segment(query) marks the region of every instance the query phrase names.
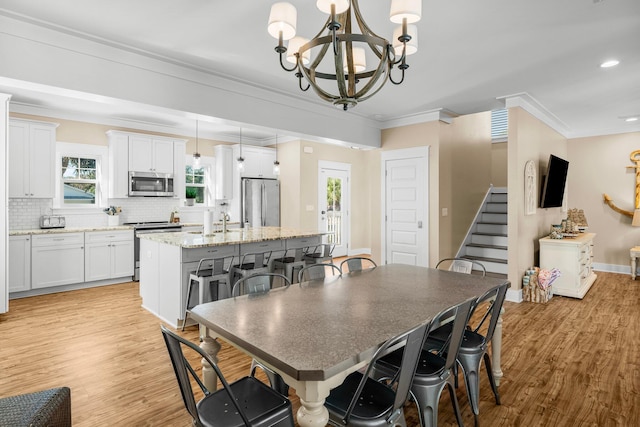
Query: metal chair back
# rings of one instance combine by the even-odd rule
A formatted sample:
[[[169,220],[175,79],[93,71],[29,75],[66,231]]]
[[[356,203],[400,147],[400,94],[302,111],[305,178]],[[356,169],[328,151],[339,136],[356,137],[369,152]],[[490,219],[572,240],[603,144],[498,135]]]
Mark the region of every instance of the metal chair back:
[[[334,264],[318,263],[320,264],[313,264],[305,267],[300,270],[298,274],[298,281],[301,283],[305,281],[316,280],[323,280],[326,276],[326,268],[330,269],[332,275],[342,276],[342,272],[340,268]]]
[[[232,297],[249,294],[269,292],[273,287],[274,283],[274,279],[279,278],[282,280],[285,288],[291,285],[290,281],[285,275],[274,273],[257,273],[252,275],[242,278],[235,283],[232,290]]]

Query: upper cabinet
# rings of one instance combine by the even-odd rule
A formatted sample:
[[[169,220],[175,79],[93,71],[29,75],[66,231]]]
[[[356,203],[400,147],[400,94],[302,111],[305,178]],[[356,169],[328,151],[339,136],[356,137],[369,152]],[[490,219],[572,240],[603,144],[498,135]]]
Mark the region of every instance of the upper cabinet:
[[[56,131],[58,124],[19,119],[10,119],[9,124],[9,198],[53,198],[55,193],[54,185],[55,181],[55,153]]]
[[[173,141],[149,136],[131,135],[129,138],[129,171],[141,172],[174,173],[173,148]]]
[[[176,198],[184,198],[184,159],[186,148],[186,140],[154,136],[120,131],[111,130],[107,132],[109,143],[109,159],[110,179],[109,198],[128,198],[129,171],[167,173],[174,174],[174,190]]]
[[[215,198],[228,200],[233,198],[233,181],[234,167],[233,150],[231,146],[227,145],[216,145],[214,148],[216,169],[215,170]]]
[[[242,177],[261,178],[278,178],[273,173],[273,165],[276,158],[276,154],[275,149],[270,148],[242,145],[242,156],[244,159],[244,171],[241,175]],[[240,156],[240,145],[234,145],[234,159]]]

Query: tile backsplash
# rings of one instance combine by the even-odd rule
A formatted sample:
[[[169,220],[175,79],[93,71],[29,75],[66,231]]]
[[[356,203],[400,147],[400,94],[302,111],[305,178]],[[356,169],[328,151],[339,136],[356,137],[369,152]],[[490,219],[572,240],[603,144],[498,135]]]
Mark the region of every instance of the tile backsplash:
[[[61,215],[65,217],[67,227],[96,227],[108,225],[108,216],[101,210],[92,209],[86,212],[75,210],[53,208],[52,199],[16,198],[9,198],[9,230],[39,229],[40,215]],[[190,208],[180,207],[181,201],[173,198],[153,198],[144,197],[140,198],[109,199],[109,205],[119,206],[123,209],[120,218],[120,223],[151,221],[168,221],[173,210],[178,208],[182,222],[202,223],[203,213],[204,208]]]

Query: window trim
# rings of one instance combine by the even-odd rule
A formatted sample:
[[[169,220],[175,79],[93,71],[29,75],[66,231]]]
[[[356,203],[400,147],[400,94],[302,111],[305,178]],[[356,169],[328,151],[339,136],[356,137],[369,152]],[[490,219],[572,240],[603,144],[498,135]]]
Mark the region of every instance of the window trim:
[[[109,181],[108,172],[109,168],[108,161],[108,147],[96,145],[64,142],[57,142],[56,146],[55,167],[55,194],[53,202],[53,207],[60,213],[64,213],[62,211],[79,213],[80,212],[93,213],[97,211],[101,212],[108,204],[108,187]],[[96,158],[96,203],[93,205],[73,205],[64,203],[62,172],[62,157],[91,158]]]
[[[196,203],[192,206],[185,207],[189,209],[208,207],[211,207],[215,205],[215,191],[213,178],[215,175],[215,157],[201,156],[200,161],[200,168],[205,168],[204,187],[204,193],[205,197],[203,203]],[[185,167],[184,176],[185,194],[180,198],[186,198],[186,187],[190,185],[186,181],[187,174],[186,173],[186,167],[189,166],[193,167],[194,160],[192,155],[185,155]]]

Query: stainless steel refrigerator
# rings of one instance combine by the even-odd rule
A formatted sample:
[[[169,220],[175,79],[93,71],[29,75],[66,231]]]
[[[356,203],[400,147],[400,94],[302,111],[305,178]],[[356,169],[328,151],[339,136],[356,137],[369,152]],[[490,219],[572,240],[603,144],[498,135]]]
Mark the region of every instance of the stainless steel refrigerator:
[[[280,185],[278,180],[272,179],[246,178],[242,178],[241,185],[241,221],[242,227],[280,226]]]

